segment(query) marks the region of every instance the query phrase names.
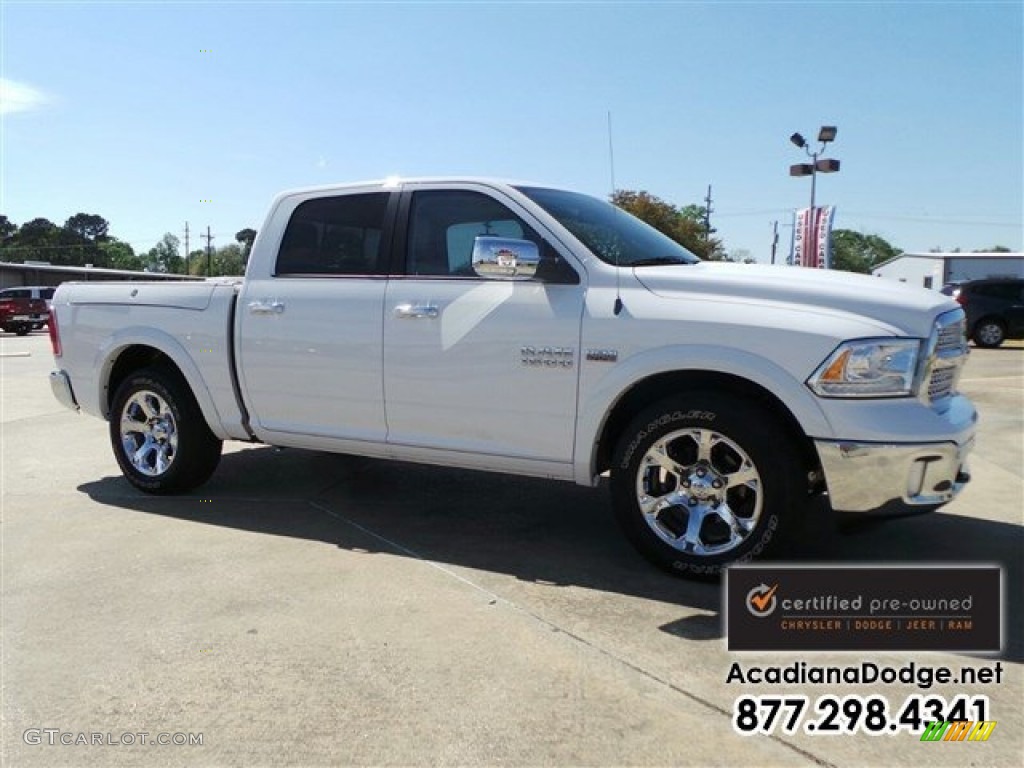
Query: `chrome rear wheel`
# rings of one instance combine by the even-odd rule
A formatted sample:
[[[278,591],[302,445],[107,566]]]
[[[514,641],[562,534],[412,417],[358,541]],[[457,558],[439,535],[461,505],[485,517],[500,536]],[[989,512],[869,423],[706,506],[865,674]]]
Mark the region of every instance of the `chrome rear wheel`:
[[[167,367],[153,367],[129,374],[118,386],[111,403],[110,420],[110,441],[123,475],[136,487],[149,493],[166,494],[189,490],[207,481],[219,462],[222,443],[211,431],[190,389],[180,373]]]
[[[177,454],[178,436],[176,421],[167,402],[157,393],[147,390],[138,390],[126,401],[122,410],[119,424],[122,448],[126,458],[137,471],[146,476],[153,477],[163,474],[169,469]]]

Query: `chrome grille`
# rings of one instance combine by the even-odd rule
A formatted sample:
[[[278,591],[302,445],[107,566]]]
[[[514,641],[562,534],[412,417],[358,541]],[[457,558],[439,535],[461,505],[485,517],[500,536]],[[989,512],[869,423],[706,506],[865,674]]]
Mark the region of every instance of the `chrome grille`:
[[[952,394],[957,379],[958,367],[945,367],[933,370],[929,383],[928,390],[929,400],[933,402],[937,400]]]
[[[964,348],[966,343],[965,330],[965,318],[961,318],[946,325],[939,325],[938,329],[935,353],[940,355],[950,352],[959,352]]]
[[[967,359],[968,351],[965,333],[965,317],[962,309],[958,309],[945,313],[936,320],[929,346],[930,352],[928,360],[927,397],[930,404],[938,404],[955,393],[961,370]]]

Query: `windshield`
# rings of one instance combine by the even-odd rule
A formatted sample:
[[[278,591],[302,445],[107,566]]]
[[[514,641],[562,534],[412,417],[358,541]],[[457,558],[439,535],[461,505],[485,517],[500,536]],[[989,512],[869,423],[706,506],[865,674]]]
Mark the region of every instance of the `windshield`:
[[[640,266],[697,263],[699,258],[667,236],[628,213],[607,202],[582,194],[547,188],[515,187],[555,218],[603,262],[621,266]]]

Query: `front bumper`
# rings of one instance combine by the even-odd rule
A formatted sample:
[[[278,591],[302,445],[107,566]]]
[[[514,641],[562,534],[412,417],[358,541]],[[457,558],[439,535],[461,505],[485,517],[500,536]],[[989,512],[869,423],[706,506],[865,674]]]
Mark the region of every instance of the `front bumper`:
[[[961,445],[954,442],[907,444],[887,444],[844,441],[816,440],[815,444],[824,472],[831,505],[836,510],[854,512],[875,510],[892,502],[901,502],[913,506],[937,506],[952,500],[970,479],[966,458],[975,445],[973,436]]]
[[[70,380],[66,372],[61,370],[50,372],[49,378],[51,389],[55,397],[61,404],[70,409],[78,411],[80,407],[75,397]]]

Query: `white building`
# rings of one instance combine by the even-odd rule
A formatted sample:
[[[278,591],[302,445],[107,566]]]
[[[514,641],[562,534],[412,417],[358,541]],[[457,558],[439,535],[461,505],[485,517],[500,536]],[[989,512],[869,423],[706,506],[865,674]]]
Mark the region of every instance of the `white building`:
[[[872,271],[873,275],[940,290],[945,284],[989,277],[1013,277],[1024,278],[1024,253],[1001,253],[979,252],[975,253],[905,253],[878,265]]]

